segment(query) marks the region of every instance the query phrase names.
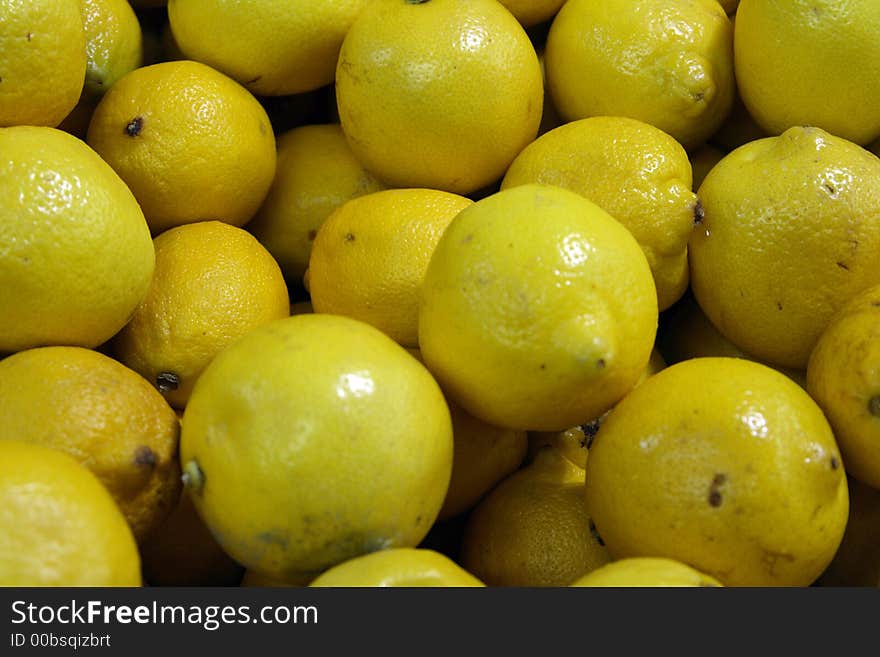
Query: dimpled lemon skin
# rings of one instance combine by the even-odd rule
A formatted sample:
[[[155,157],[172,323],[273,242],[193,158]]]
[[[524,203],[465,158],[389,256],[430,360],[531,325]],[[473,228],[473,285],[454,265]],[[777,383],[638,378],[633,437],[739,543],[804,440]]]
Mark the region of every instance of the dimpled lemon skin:
[[[398,0],[374,0],[361,13],[343,42],[336,75],[336,93],[342,127],[358,161],[391,187],[427,187],[466,195],[501,178],[512,160],[537,134],[543,107],[542,69],[530,40],[515,18],[495,0],[428,0],[419,4]]]
[[[685,149],[670,136],[649,124],[622,117],[594,117],[569,123],[547,133],[525,148],[512,163],[502,183],[502,190],[525,183],[541,183],[559,186],[581,194],[601,207],[625,226],[637,240],[645,253],[654,276],[660,310],[666,309],[682,295],[688,284],[687,243],[700,210],[696,196],[691,189],[692,181],[691,167]]]
[[[736,358],[700,358],[673,365],[645,381],[614,408],[591,446],[586,469],[586,508],[613,558],[654,556],[680,560],[730,586],[805,586],[811,584],[832,560],[847,523],[848,497],[845,470],[832,432],[820,409],[801,387],[767,366]]]
[[[96,347],[121,329],[149,288],[156,258],[147,225],[135,198],[113,170],[83,142],[54,128],[24,126],[0,129],[0,309],[0,352],[11,352],[37,346],[60,344]]]
[[[311,582],[309,586],[318,587],[484,587],[483,583],[446,556],[430,549],[399,548],[383,550],[349,560],[330,569]]]
[[[46,447],[9,440],[0,440],[0,586],[26,587],[89,586],[137,587],[141,585],[140,560],[136,544],[126,521],[108,492],[88,469],[63,452]]]
[[[143,62],[143,48],[141,28],[137,16],[127,0],[83,0],[83,13],[84,27],[87,39],[86,49],[88,57],[85,84],[85,91],[90,94],[100,96],[125,74],[141,66]]]
[[[201,375],[184,413],[180,455],[197,510],[226,552],[244,566],[283,581],[315,575],[340,562],[375,550],[392,547],[414,547],[426,536],[442,504],[450,477],[453,449],[451,419],[441,390],[423,365],[374,327],[346,317],[313,314],[296,316],[259,327],[221,353]]]
[[[876,38],[880,29],[880,4],[867,0],[844,2],[833,0],[786,2],[771,0],[744,0],[737,9],[735,33],[735,61],[737,82],[742,99],[756,122],[771,134],[779,134],[792,126],[811,125],[860,144],[865,144],[880,136],[880,115],[874,109],[880,102],[880,41]]]
[[[199,374],[222,349],[258,326],[289,316],[290,306],[287,288],[277,263],[252,235],[242,229],[217,221],[183,225],[166,231],[154,239],[156,266],[150,290],[125,327],[114,337],[111,347],[115,356],[156,386],[173,407],[184,409]]]
[[[23,125],[57,126],[76,105],[82,91],[86,72],[86,40],[79,0],[0,0],[0,91],[0,127]]]
[[[605,565],[576,580],[569,586],[578,587],[718,587],[723,586],[719,581],[694,569],[683,563],[669,559],[643,557],[639,558],[622,559]]]
[[[322,225],[314,242],[309,264],[309,290],[315,312],[350,316],[375,326],[407,348],[418,345],[418,300],[423,279],[434,248],[449,224],[460,211],[474,203],[469,198],[446,192],[424,189],[384,190],[354,199],[334,212]]]
[[[551,95],[560,114],[568,121],[594,116],[626,116],[647,122],[668,133],[688,149],[698,146],[719,128],[731,108],[735,93],[733,58],[733,27],[725,12],[715,0],[605,0],[569,0],[558,13],[550,29],[545,50],[547,75]]]
[[[332,83],[340,48],[348,29],[368,0],[323,0],[319,2],[293,2],[283,0],[169,0],[168,13],[172,33],[181,50],[188,58],[205,63],[235,79],[256,94],[270,96],[297,94],[313,90]]]
[[[880,269],[876,265],[876,256],[880,251],[880,159],[860,147],[816,128],[795,127],[780,135],[751,142],[729,154],[711,170],[698,191],[705,215],[692,235],[689,247],[692,288],[697,301],[714,326],[736,346],[760,360],[790,368],[805,369],[812,347],[835,312],[855,295],[880,281]]]
[[[597,206],[576,193],[549,185],[524,185],[499,192],[462,211],[450,224],[433,253],[423,284],[419,320],[419,341],[423,359],[448,396],[471,414],[493,425],[525,430],[558,432],[600,415],[634,387],[649,361],[657,326],[657,297],[648,263],[636,240],[622,225]]]
[[[275,139],[269,119],[260,103],[244,88],[226,76],[200,63],[188,61],[174,61],[142,67],[124,76],[105,94],[95,110],[89,126],[87,141],[114,169],[128,185],[140,204],[154,235],[173,226],[205,220],[217,220],[239,226],[249,221],[259,208],[273,180],[276,164]]]
[[[856,296],[838,313],[820,337],[811,355],[807,369],[807,390],[823,410],[833,429],[844,458],[849,474],[875,488],[880,488],[880,284]]]
[[[363,168],[352,153],[339,124],[301,126],[278,137],[276,175],[269,193],[255,218],[247,224],[247,228],[269,251],[277,261],[288,281],[301,281],[308,265],[313,242],[320,227],[331,213],[352,198],[383,190],[384,186]]]

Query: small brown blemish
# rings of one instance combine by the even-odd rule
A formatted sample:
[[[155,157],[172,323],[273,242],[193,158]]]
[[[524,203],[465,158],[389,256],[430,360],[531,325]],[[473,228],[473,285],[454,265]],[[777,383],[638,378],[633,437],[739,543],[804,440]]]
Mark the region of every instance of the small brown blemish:
[[[839,267],[845,270],[849,271],[849,268],[845,263],[838,261],[837,260],[836,265]]]
[[[823,185],[825,189],[833,198],[837,195],[837,190],[832,185],[828,183],[824,183]]]
[[[422,516],[420,515],[419,514],[416,518],[415,522],[417,526],[421,524],[422,520]]]
[[[874,307],[880,307],[880,301],[875,301],[870,304]]]
[[[868,407],[870,414],[876,417],[880,417],[880,395],[876,395],[869,399]]]
[[[597,360],[596,365],[598,369],[604,369],[606,365],[606,361],[605,360],[601,358]]]
[[[317,230],[315,229],[311,229],[310,231],[309,229],[307,236],[309,241],[314,241],[317,235]]]
[[[180,382],[179,376],[172,372],[160,372],[156,378],[156,386],[160,392],[166,392],[174,390],[177,390]]]
[[[589,530],[592,537],[600,546],[605,546],[605,543],[598,531],[592,519],[589,519]]]
[[[460,244],[466,244],[472,241],[473,237],[474,237],[473,234],[469,234],[463,238],[460,242]]]
[[[830,465],[832,470],[837,470],[839,466],[839,461],[837,457],[836,456],[832,456],[830,460]]]
[[[344,238],[346,242],[351,242],[355,241],[355,236],[354,234],[349,232],[345,236],[345,238]]]
[[[26,36],[28,42],[32,41],[33,35],[33,33],[32,32],[28,32]]]
[[[133,118],[126,126],[125,129],[125,133],[130,137],[136,137],[142,132],[144,120],[141,116]]]
[[[582,443],[582,447],[589,449],[591,448],[595,438],[601,426],[601,420],[598,418],[579,426],[584,434],[585,439]]]
[[[694,225],[698,225],[702,223],[705,217],[705,211],[702,204],[700,200],[698,199],[695,204],[693,210],[693,217]]]
[[[783,310],[783,306],[781,302],[777,300],[776,305],[778,310]]]
[[[721,506],[723,499],[722,495],[719,489],[727,482],[727,476],[721,472],[714,475],[714,476],[709,489],[708,501],[709,505],[715,508]]]
[[[546,365],[545,363],[541,363],[539,367],[542,370],[546,370]]]
[[[257,76],[245,82],[247,83],[244,84],[254,84],[260,80],[262,79],[262,75],[257,75]]]
[[[136,449],[134,459],[134,464],[141,466],[147,466],[151,468],[155,467],[157,463],[157,458],[152,449],[147,446],[141,446]]]

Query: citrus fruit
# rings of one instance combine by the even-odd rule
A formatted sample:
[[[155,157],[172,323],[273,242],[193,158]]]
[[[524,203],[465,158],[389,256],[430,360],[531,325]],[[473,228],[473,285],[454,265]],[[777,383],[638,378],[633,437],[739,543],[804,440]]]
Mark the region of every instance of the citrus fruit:
[[[529,27],[552,19],[562,6],[565,0],[499,0],[517,19],[524,27]]]
[[[251,219],[261,204],[272,182],[276,163],[274,134],[265,110],[249,92],[231,79],[203,64],[189,61],[174,61],[142,67],[122,76],[105,95],[94,111],[86,140],[114,169],[129,186],[140,204],[154,235],[173,226],[205,220],[218,220],[239,226]]]
[[[596,569],[570,584],[576,587],[718,587],[723,585],[717,580],[675,560],[659,558],[642,557],[617,560]]]
[[[431,258],[424,281],[419,317],[419,342],[423,359],[450,399],[475,416],[493,425],[527,430],[560,431],[600,415],[634,386],[649,361],[657,324],[657,296],[647,259],[631,234],[602,209],[580,195],[555,186],[530,184],[511,188],[489,196],[459,213],[443,234]]]
[[[83,18],[86,40],[87,64],[84,91],[89,94],[100,96],[124,75],[141,66],[143,62],[143,45],[141,28],[137,16],[127,0],[83,0]]]
[[[433,550],[412,548],[398,548],[383,550],[349,560],[331,568],[310,583],[310,587],[481,587],[485,585],[447,557]]]
[[[857,145],[816,128],[795,127],[780,135],[751,142],[730,153],[711,170],[698,191],[705,212],[700,226],[693,232],[689,248],[692,288],[699,305],[716,328],[739,348],[765,362],[803,370],[814,344],[834,313],[856,294],[880,281],[880,270],[874,264],[880,248],[880,159]]]
[[[245,567],[284,581],[313,576],[345,560],[383,548],[416,546],[429,531],[443,502],[450,476],[453,450],[451,420],[442,392],[422,364],[380,331],[362,322],[339,316],[306,313],[260,326],[220,353],[200,376],[182,418],[181,461],[196,508],[224,550]]]
[[[277,263],[252,235],[242,229],[216,221],[189,224],[172,228],[155,238],[156,266],[152,284],[145,298],[126,325],[115,337],[112,344],[114,355],[153,384],[175,408],[184,408],[199,374],[221,350],[256,327],[289,316],[290,305],[286,286]]]
[[[519,151],[535,138],[541,118],[543,91],[541,70],[533,45],[517,20],[495,0],[376,0],[368,4],[355,21],[343,42],[336,75],[336,89],[341,125],[356,157],[366,168],[391,187],[430,187],[460,194],[471,193],[499,179]]]
[[[112,169],[78,138],[52,128],[20,126],[0,129],[0,308],[0,352],[10,352],[43,345],[64,344],[95,347],[112,337],[124,324],[148,290],[154,266],[154,251],[145,219],[133,195]]]
[[[403,345],[414,348],[418,343],[418,303],[423,279],[434,248],[448,225],[461,210],[473,204],[471,200],[456,194],[428,189],[400,189],[380,191],[353,199],[333,212],[321,226],[313,244],[309,265],[309,291],[315,312],[350,316],[375,326]]]
[[[140,558],[130,528],[109,493],[88,469],[63,452],[46,447],[12,440],[0,440],[0,585],[18,587],[49,586],[134,587],[141,585]]]
[[[730,586],[805,586],[811,584],[830,562],[840,542],[847,521],[848,499],[844,466],[831,429],[818,406],[799,386],[769,367],[737,358],[697,358],[670,366],[639,385],[613,409],[591,447],[586,469],[586,509],[614,559],[649,556],[669,558],[684,562]]]

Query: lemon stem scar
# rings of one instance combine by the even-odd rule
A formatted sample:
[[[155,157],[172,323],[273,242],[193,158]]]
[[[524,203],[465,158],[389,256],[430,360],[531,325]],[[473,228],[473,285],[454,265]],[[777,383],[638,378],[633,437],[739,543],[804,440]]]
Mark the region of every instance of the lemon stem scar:
[[[185,466],[181,479],[185,487],[195,493],[200,493],[204,485],[205,479],[202,471],[196,460],[190,460]]]
[[[870,414],[876,417],[880,417],[880,395],[875,395],[869,400],[868,405],[869,410]]]
[[[161,392],[165,392],[177,390],[180,383],[179,376],[172,372],[160,372],[156,378],[156,387]]]
[[[138,116],[133,119],[126,125],[125,129],[125,133],[130,137],[136,137],[141,133],[143,126],[144,121],[142,117]]]

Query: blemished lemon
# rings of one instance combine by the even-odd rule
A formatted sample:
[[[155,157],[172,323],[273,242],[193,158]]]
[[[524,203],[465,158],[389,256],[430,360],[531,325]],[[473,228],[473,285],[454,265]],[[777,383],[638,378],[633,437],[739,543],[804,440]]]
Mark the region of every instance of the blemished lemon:
[[[206,65],[190,61],[175,61],[141,67],[124,76],[105,94],[95,110],[88,130],[87,141],[114,169],[127,184],[138,200],[154,235],[176,225],[207,220],[218,220],[238,226],[245,224],[256,213],[268,191],[274,176],[276,163],[275,140],[269,119],[260,103],[242,86]]]
[[[821,410],[802,388],[769,367],[737,358],[697,358],[670,366],[639,385],[613,409],[591,447],[586,469],[586,508],[613,558],[664,557],[682,561],[730,586],[805,586],[811,584],[832,560],[847,523],[848,497],[844,465],[830,427]]]
[[[256,94],[267,96],[299,94],[333,83],[339,51],[346,33],[363,7],[368,4],[367,0],[324,0],[320,2],[292,3],[286,0],[169,0],[168,16],[175,39],[183,53],[189,58],[205,63],[235,79]]]
[[[738,7],[735,32],[735,61],[737,82],[742,99],[757,122],[771,134],[779,134],[792,127],[806,125],[819,127],[839,137],[864,145],[880,135],[880,116],[874,109],[880,102],[880,41],[876,38],[880,28],[880,4],[871,1],[841,2],[834,0],[817,0],[813,2],[777,2],[773,0],[743,0]]]
[[[196,381],[203,370],[222,349],[260,325],[289,316],[290,306],[287,288],[277,263],[252,235],[242,229],[217,221],[183,225],[170,229],[155,238],[156,265],[152,284],[144,300],[111,343],[114,355],[153,384],[175,408],[184,408]]]
[[[490,492],[469,515],[462,544],[461,562],[465,569],[490,586],[566,586],[577,578],[610,561],[610,556],[594,531],[583,504],[584,486],[584,472],[553,447],[546,447],[539,452],[532,463],[508,477]]]
[[[127,0],[83,0],[83,18],[86,40],[87,64],[84,91],[89,94],[100,96],[124,75],[141,66],[143,62],[143,47],[142,32],[137,16]]]
[[[489,196],[459,213],[443,234],[430,261],[424,282],[419,317],[419,343],[423,359],[450,399],[489,424],[517,429],[551,431],[563,430],[600,415],[634,386],[649,361],[657,325],[657,297],[650,268],[638,242],[623,226],[595,204],[577,194],[558,187],[532,184],[511,188]]]
[[[348,31],[339,58],[335,87],[342,127],[356,157],[373,173],[391,187],[428,187],[461,194],[471,193],[498,180],[519,151],[535,138],[542,117],[543,91],[541,70],[535,50],[520,23],[495,0],[426,0],[422,2],[378,0],[369,3]]]
[[[313,244],[309,265],[309,290],[315,312],[350,316],[375,326],[406,347],[418,346],[418,306],[422,283],[434,248],[449,224],[460,211],[474,203],[468,198],[447,192],[425,189],[397,189],[377,192],[353,199],[334,211],[321,226]]]
[[[412,548],[396,548],[383,550],[349,560],[330,569],[311,582],[309,586],[315,587],[484,587],[483,583],[462,568],[448,557],[433,550]]]
[[[823,410],[831,425],[841,450],[848,473],[867,484],[880,489],[880,285],[876,285],[852,299],[832,320],[820,337],[809,359],[807,370],[807,390]]]
[[[849,476],[849,496],[850,504],[848,521],[842,541],[831,563],[818,580],[818,584],[823,586],[874,587],[880,586],[880,490],[866,485]]]
[[[0,439],[22,440],[65,451],[90,469],[108,489],[128,521],[137,540],[142,541],[158,527],[176,506],[180,492],[180,467],[177,457],[179,426],[175,413],[148,382],[131,370],[101,353],[78,347],[45,347],[18,352],[0,362]]]
[[[688,149],[699,146],[718,129],[731,109],[735,91],[733,59],[733,28],[727,14],[715,0],[605,0],[569,0],[554,19],[547,39],[545,53],[549,86],[556,107],[567,121],[594,116],[626,116],[649,123],[669,134]]]
[[[197,510],[224,550],[245,567],[286,582],[302,576],[312,577],[341,562],[372,551],[394,547],[416,547],[434,523],[448,487],[452,463],[453,443],[450,415],[442,391],[423,365],[388,337],[370,325],[342,316],[306,314],[276,321],[255,329],[219,354],[200,376],[183,416],[180,458]]]
[[[80,0],[0,0],[0,104],[0,127],[22,125],[57,126],[76,105],[83,88],[86,72],[86,39]]]
[[[593,571],[573,582],[570,586],[579,587],[718,587],[723,586],[718,580],[698,571],[683,563],[670,559],[644,557],[623,559],[609,563]]]
[[[277,143],[277,164],[274,182],[260,210],[247,227],[276,259],[288,281],[300,281],[308,267],[311,249],[319,228],[332,212],[351,199],[384,189],[384,185],[367,172],[352,153],[339,124],[301,126],[289,131],[279,137]]]
[[[0,309],[0,352],[11,352],[37,346],[60,344],[96,347],[114,335],[124,324],[146,294],[153,272],[155,256],[148,228],[136,200],[121,179],[96,153],[75,137],[53,128],[20,126],[0,129]]]
[[[45,586],[136,587],[141,585],[140,560],[136,544],[128,524],[110,494],[88,469],[63,452],[42,446],[10,440],[0,440],[0,586]]]
[[[517,19],[524,27],[530,27],[549,20],[553,18],[565,2],[565,0],[499,0]]]
[[[523,150],[512,163],[503,180],[502,189],[528,183],[540,183],[559,186],[581,194],[598,205],[625,226],[639,242],[651,268],[657,289],[659,310],[665,309],[681,296],[688,284],[687,242],[701,210],[692,188],[692,173],[687,154],[679,143],[659,129],[637,120],[620,117],[594,117],[565,124],[543,135]]]
[[[880,271],[875,264],[880,248],[880,159],[862,148],[817,128],[795,127],[780,135],[751,142],[729,154],[711,170],[698,191],[705,212],[701,225],[693,232],[689,248],[692,289],[700,306],[715,327],[736,346],[764,362],[804,370],[814,344],[834,313],[855,295],[880,281]]]

